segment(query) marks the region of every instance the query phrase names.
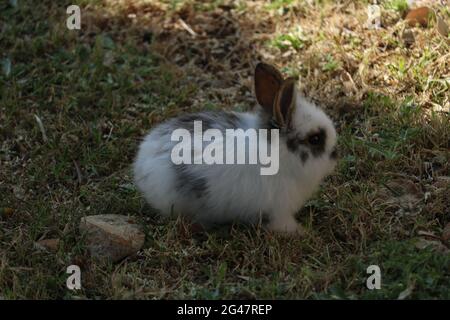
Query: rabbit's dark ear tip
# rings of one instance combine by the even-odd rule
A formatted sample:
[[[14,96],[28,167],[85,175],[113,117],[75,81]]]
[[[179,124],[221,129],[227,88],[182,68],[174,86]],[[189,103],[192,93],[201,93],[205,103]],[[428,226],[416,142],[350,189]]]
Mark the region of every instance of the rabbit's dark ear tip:
[[[265,66],[266,65],[268,65],[266,63],[262,62],[258,62],[256,65],[255,69],[261,68]]]
[[[278,83],[279,87],[283,81],[283,77],[279,70],[274,66],[263,62],[260,62],[256,65],[255,70],[255,76],[256,78],[263,77],[271,77]]]
[[[255,69],[255,73],[256,73],[261,70],[263,69],[265,64],[262,62],[258,62],[257,65],[256,64],[254,71]]]
[[[255,70],[266,70],[272,72],[278,72],[278,71],[274,66],[264,62],[258,62],[255,68]]]

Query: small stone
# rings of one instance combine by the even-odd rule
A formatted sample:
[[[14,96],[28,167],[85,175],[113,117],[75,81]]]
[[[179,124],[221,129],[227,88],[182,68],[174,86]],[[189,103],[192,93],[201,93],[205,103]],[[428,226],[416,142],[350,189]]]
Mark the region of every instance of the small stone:
[[[145,236],[140,227],[136,224],[127,216],[111,214],[100,215],[88,216],[81,219],[80,226],[80,232],[86,235],[86,239],[87,247],[92,257],[96,258],[105,259],[116,262],[126,257],[134,254],[141,249],[144,243]]]
[[[13,193],[16,198],[20,200],[24,199],[25,195],[25,191],[22,187],[18,186],[14,186],[13,189]]]
[[[57,252],[60,241],[59,239],[44,239],[36,242],[36,247],[40,249],[44,249],[54,253]]]
[[[402,34],[402,38],[406,47],[409,47],[414,44],[415,40],[414,34],[412,30],[406,28]]]

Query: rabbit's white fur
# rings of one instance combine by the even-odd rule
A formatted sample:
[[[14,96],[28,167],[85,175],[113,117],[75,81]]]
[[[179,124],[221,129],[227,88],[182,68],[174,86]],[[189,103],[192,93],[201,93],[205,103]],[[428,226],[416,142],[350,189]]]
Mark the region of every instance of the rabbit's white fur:
[[[189,166],[189,173],[194,177],[200,177],[206,181],[207,193],[198,198],[192,194],[180,193],[175,188],[178,176],[170,157],[172,147],[177,143],[170,140],[171,133],[170,129],[177,129],[169,124],[158,125],[146,136],[140,147],[134,165],[134,175],[135,183],[148,202],[163,215],[178,214],[185,214],[200,222],[207,223],[221,223],[235,220],[256,223],[263,217],[269,220],[269,228],[276,231],[293,232],[300,228],[295,219],[296,214],[318,186],[324,177],[332,172],[336,163],[335,158],[330,156],[336,144],[336,132],[330,118],[320,109],[305,99],[297,92],[292,120],[293,126],[299,136],[305,136],[310,132],[316,131],[320,128],[326,132],[325,149],[321,155],[311,156],[305,161],[301,161],[298,154],[290,151],[283,137],[280,137],[279,172],[274,175],[260,175],[260,165],[210,165],[202,164]],[[264,128],[264,120],[260,113],[234,113],[239,120],[240,128]]]

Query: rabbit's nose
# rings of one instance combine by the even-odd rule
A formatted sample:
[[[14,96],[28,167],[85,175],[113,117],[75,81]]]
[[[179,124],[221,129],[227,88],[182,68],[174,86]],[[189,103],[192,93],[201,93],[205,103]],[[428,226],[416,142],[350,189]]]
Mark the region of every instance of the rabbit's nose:
[[[338,154],[337,148],[335,147],[334,147],[330,155],[330,158],[334,160],[336,160],[337,159],[339,155]]]

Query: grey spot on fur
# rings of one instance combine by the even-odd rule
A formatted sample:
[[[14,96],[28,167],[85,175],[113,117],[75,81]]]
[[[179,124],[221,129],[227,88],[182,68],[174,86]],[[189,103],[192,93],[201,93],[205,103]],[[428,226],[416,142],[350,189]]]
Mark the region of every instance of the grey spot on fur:
[[[325,129],[321,129],[316,132],[310,133],[305,137],[300,137],[296,134],[297,135],[291,135],[287,134],[286,143],[289,150],[294,153],[298,153],[302,161],[302,162],[306,162],[309,156],[309,152],[315,157],[319,157],[325,152],[326,134]],[[313,136],[316,139],[314,143],[311,142]]]
[[[288,148],[291,152],[297,152],[297,151],[302,143],[302,141],[296,136],[292,137],[287,137],[286,143]]]
[[[326,136],[326,132],[322,127],[317,133],[311,134],[310,135],[310,136],[314,135],[318,135],[320,138],[319,143],[315,145],[309,145],[312,153],[314,157],[318,157],[322,155],[324,153],[325,149]]]
[[[175,170],[176,174],[176,189],[181,193],[188,195],[192,195],[192,194],[198,198],[202,198],[208,191],[207,182],[206,178],[195,175],[189,168],[190,165],[181,164],[179,165],[174,165]]]
[[[287,138],[286,143],[288,148],[291,152],[296,153],[298,154],[302,162],[303,163],[304,163],[308,160],[309,156],[308,152],[304,149],[306,149],[305,143],[302,140],[297,137],[289,137],[291,138]]]
[[[240,127],[240,120],[238,116],[232,112],[228,112],[224,111],[220,112],[208,111],[209,112],[204,112],[192,114],[186,114],[174,119],[171,127],[183,128],[193,132],[194,128],[194,121],[202,121],[202,130],[205,131],[209,129],[218,129],[224,131],[227,129],[235,129]]]
[[[173,130],[178,129],[185,129],[192,133],[194,130],[194,121],[202,121],[202,130],[203,132],[209,129],[217,129],[224,133],[226,129],[235,129],[241,127],[239,118],[235,113],[223,111],[221,112],[207,111],[209,112],[203,112],[191,114],[185,114],[171,120],[167,127],[161,128],[161,132],[170,135]],[[208,191],[207,181],[206,178],[196,175],[190,168],[191,164],[181,164],[179,165],[174,165],[177,180],[176,187],[178,191],[189,196],[193,195],[199,198],[203,197]],[[191,159],[194,159],[193,150],[192,150]]]
[[[309,154],[305,151],[301,151],[300,156],[301,159],[304,164],[308,159],[309,157]]]

